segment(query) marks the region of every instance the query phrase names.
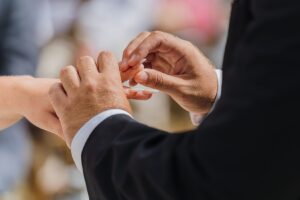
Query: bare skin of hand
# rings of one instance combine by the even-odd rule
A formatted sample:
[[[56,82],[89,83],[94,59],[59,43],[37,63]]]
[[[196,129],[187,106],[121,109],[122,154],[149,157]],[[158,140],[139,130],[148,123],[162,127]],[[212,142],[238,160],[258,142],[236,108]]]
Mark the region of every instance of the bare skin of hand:
[[[153,94],[152,93],[152,92],[146,90],[142,91],[137,91],[129,87],[125,87],[124,85],[124,90],[126,95],[128,99],[141,100],[147,100],[151,98]],[[144,65],[142,64],[138,64],[138,65],[132,68],[130,68],[125,72],[120,73],[121,75],[122,82],[129,81],[127,80],[132,80],[134,79],[130,79],[136,75],[136,74],[144,69]],[[134,82],[129,85],[134,86],[137,84]]]
[[[120,70],[122,74],[126,74],[130,71],[137,71],[134,76],[130,77],[132,84],[138,83],[151,88],[157,89],[170,95],[181,107],[190,112],[202,115],[208,113],[211,109],[216,97],[218,88],[217,77],[213,66],[207,58],[191,43],[166,33],[156,31],[154,32],[143,32],[132,41],[124,51],[122,61],[120,65]],[[142,62],[146,69],[137,69],[136,65],[139,66]],[[133,94],[130,98],[135,98]]]
[[[7,100],[2,104],[6,103],[6,107],[1,109],[1,114],[2,118],[1,123],[1,128],[6,128],[12,125],[24,117],[33,124],[38,127],[58,135],[60,135],[62,131],[60,123],[57,117],[49,100],[48,96],[48,92],[50,88],[53,84],[58,82],[58,80],[52,79],[40,79],[34,78],[27,76],[21,76],[19,77],[5,77],[1,78],[1,81],[5,81],[8,85],[7,90],[5,90],[5,97],[2,98],[3,102],[6,98]]]
[[[55,110],[61,122],[63,130],[63,137],[69,147],[75,135],[82,126],[93,117],[102,112],[109,109],[121,109],[131,113],[131,109],[123,87],[118,64],[116,58],[111,53],[103,52],[99,54],[97,63],[90,57],[84,57],[80,58],[76,67],[70,66],[63,68],[60,75],[61,83],[53,85],[49,93],[50,99]]]

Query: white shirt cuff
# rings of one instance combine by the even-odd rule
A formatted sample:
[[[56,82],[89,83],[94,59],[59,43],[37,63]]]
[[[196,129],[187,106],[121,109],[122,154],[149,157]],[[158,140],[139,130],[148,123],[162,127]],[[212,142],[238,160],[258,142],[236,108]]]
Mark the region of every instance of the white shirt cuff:
[[[105,111],[95,116],[82,126],[73,139],[71,145],[71,150],[72,156],[76,166],[79,170],[79,171],[83,173],[82,162],[82,152],[85,145],[89,137],[97,126],[103,122],[105,120],[110,117],[114,115],[121,114],[125,114],[131,117],[132,117],[129,113],[123,110],[119,109],[112,109]]]
[[[217,76],[218,84],[217,94],[216,99],[214,103],[210,112],[211,113],[214,109],[218,100],[220,99],[222,90],[222,78],[223,80],[222,74],[222,70],[216,69],[215,71]],[[205,117],[205,116],[193,113],[190,113],[190,117],[193,124],[193,125],[198,126],[199,126],[202,121]]]

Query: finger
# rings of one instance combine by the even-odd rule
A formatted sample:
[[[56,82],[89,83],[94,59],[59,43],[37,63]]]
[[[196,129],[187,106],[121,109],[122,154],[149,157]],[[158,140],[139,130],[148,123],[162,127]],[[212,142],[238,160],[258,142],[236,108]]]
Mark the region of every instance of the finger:
[[[126,95],[128,99],[137,100],[147,100],[151,98],[153,94],[151,92],[147,91],[137,91],[130,89],[126,89],[124,90]]]
[[[137,84],[135,80],[134,79],[130,79],[129,81],[129,85],[132,87],[136,86]]]
[[[138,63],[142,61],[144,59],[150,54],[156,52],[167,52],[174,48],[178,42],[175,38],[175,37],[169,34],[156,31],[157,32],[152,32],[133,52],[130,56],[130,58],[128,61],[128,65],[130,66],[134,66]]]
[[[145,69],[137,74],[134,78],[136,82],[145,86],[162,91],[170,94],[174,92],[177,92],[183,84],[183,80],[177,77],[168,75],[153,69]]]
[[[51,87],[49,91],[49,95],[50,101],[52,105],[58,116],[59,116],[59,113],[63,110],[65,106],[65,102],[67,101],[67,97],[64,91],[63,87],[61,83],[56,83]]]
[[[102,73],[112,75],[116,75],[120,76],[118,63],[116,58],[112,53],[103,51],[99,54],[97,62],[97,66],[100,73]]]
[[[149,32],[142,32],[133,40],[132,40],[123,52],[123,56],[122,61],[120,65],[120,69],[121,71],[125,71],[131,66],[128,66],[128,60],[130,56],[137,47],[152,33]]]
[[[88,80],[96,76],[96,75],[100,73],[98,72],[96,64],[93,58],[88,56],[83,56],[85,57],[81,57],[78,61],[77,66],[78,73],[81,80],[84,81]]]
[[[140,64],[140,65],[137,66],[139,67],[130,68],[127,70],[123,72],[121,72],[121,76],[122,82],[124,82],[128,80],[133,79],[133,78],[136,74],[144,69],[144,65]]]
[[[62,69],[60,73],[60,78],[64,88],[67,94],[68,95],[69,95],[80,86],[80,79],[77,71],[75,67],[73,66],[67,66]]]

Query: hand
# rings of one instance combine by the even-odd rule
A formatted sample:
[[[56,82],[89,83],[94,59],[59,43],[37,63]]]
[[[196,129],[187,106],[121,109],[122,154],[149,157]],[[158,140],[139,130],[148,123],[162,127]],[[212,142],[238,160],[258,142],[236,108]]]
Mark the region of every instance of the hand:
[[[59,135],[62,130],[58,118],[57,118],[48,98],[48,91],[50,87],[53,83],[58,82],[58,80],[44,79],[37,79],[27,76],[13,76],[11,77],[1,77],[0,80],[1,91],[0,112],[0,128],[3,129],[8,127],[12,125],[18,121],[23,117],[25,117],[31,122],[38,127]]]
[[[73,138],[78,131],[86,122],[99,113],[109,109],[122,109],[130,113],[131,112],[131,108],[125,94],[123,88],[118,64],[115,57],[111,53],[103,52],[99,55],[97,63],[90,57],[82,57],[77,64],[77,69],[72,66],[65,67],[61,72],[60,77],[62,84],[55,84],[50,90],[49,95],[54,108],[61,122],[63,130],[63,136],[69,147],[70,147]]]
[[[33,78],[29,77],[18,81],[14,91],[15,95],[14,102],[14,110],[13,108],[14,113],[18,113],[18,115],[23,116],[28,119],[31,123],[40,128],[55,134],[59,136],[61,135],[62,129],[58,117],[57,117],[51,104],[48,97],[48,93],[50,88],[53,84],[59,81],[54,79],[49,79]]]
[[[131,83],[135,82],[164,92],[171,96],[178,104],[188,111],[201,115],[206,114],[210,111],[217,95],[217,77],[214,68],[207,58],[193,45],[189,42],[185,41],[174,36],[166,33],[156,31],[151,33],[147,32],[142,33],[130,43],[126,49],[124,50],[123,57],[120,67],[122,74],[126,74],[128,70],[132,70],[146,59],[144,63],[146,69],[140,71],[132,77],[133,81]]]
[[[23,118],[22,117],[22,116],[16,113],[10,113],[12,112],[7,113],[1,112],[0,119],[0,131],[9,127],[16,123]]]

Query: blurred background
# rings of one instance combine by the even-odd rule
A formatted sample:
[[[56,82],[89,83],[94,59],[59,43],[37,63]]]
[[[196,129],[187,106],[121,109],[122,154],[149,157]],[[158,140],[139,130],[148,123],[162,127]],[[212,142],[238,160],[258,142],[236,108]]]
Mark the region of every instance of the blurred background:
[[[231,0],[0,0],[0,49],[7,50],[7,58],[0,59],[12,61],[0,64],[14,70],[0,72],[0,74],[18,75],[26,73],[41,77],[57,78],[61,68],[70,64],[75,64],[78,57],[85,55],[91,55],[95,57],[102,50],[110,50],[121,60],[122,52],[129,42],[141,32],[146,31],[159,30],[169,32],[194,43],[206,55],[210,58],[217,68],[221,68],[231,4]],[[25,122],[22,122],[0,134],[0,200],[88,200],[83,177],[77,170],[73,163],[69,150],[64,143],[54,136],[49,135]],[[194,128],[190,121],[189,114],[183,110],[166,95],[159,93],[153,96],[151,100],[144,102],[132,101],[135,119],[149,125],[165,130],[175,132]]]

